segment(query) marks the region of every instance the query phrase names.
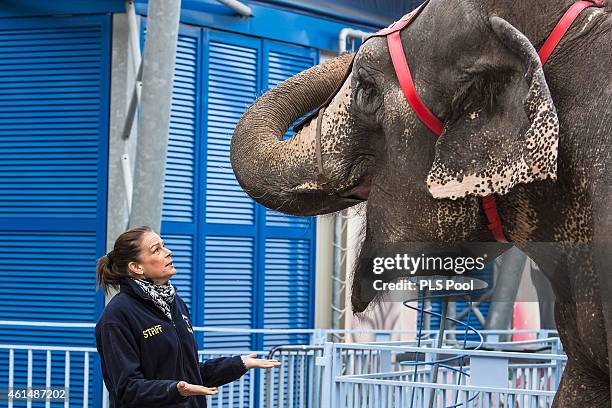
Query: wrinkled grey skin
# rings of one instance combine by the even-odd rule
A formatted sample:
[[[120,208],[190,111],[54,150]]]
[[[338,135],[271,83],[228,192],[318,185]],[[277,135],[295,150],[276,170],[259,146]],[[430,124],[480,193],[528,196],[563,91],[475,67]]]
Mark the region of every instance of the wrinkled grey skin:
[[[364,249],[391,242],[414,242],[421,246],[414,251],[427,252],[441,242],[492,240],[478,196],[496,192],[499,211],[507,238],[526,252],[550,279],[557,297],[556,320],[569,361],[554,403],[556,407],[610,407],[610,359],[612,355],[612,245],[612,170],[609,163],[612,150],[612,85],[609,72],[612,65],[612,19],[609,8],[586,10],[576,21],[545,67],[546,81],[540,84],[537,61],[533,61],[533,52],[512,29],[522,32],[538,49],[572,1],[433,0],[415,22],[401,33],[418,94],[429,108],[445,125],[444,134],[438,139],[415,116],[403,96],[392,67],[385,39],[370,39],[357,54],[351,76],[325,112],[322,123],[323,176],[318,175],[313,122],[288,142],[279,141],[286,129],[297,117],[322,103],[342,80],[346,56],[296,76],[261,98],[249,109],[236,129],[232,143],[232,162],[238,181],[253,198],[267,206],[290,214],[305,215],[330,213],[367,199],[367,223]],[[367,258],[362,255],[353,280],[353,309],[362,312],[376,296],[366,288],[371,279]],[[549,90],[554,107],[546,101]]]

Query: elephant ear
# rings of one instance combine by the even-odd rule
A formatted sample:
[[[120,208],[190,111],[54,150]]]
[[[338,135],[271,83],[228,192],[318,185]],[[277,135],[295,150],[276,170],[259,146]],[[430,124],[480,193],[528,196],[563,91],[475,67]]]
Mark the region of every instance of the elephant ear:
[[[433,197],[455,199],[469,195],[486,196],[494,193],[505,194],[516,184],[556,178],[559,125],[556,112],[537,52],[523,34],[502,18],[492,17],[490,21],[492,29],[496,36],[494,56],[483,56],[465,75],[463,83],[453,98],[450,118],[446,121],[443,133],[437,141],[434,162],[425,183]]]

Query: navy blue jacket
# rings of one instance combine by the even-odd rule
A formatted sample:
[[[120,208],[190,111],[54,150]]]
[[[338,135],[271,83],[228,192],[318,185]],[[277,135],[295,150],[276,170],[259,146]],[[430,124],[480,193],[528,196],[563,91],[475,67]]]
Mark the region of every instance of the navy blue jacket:
[[[182,397],[177,389],[177,383],[182,380],[192,384],[214,387],[229,383],[241,377],[247,371],[240,357],[211,359],[201,364],[198,361],[196,344],[187,307],[177,294],[171,307],[172,321],[165,316],[137,284],[127,277],[121,282],[120,293],[113,298],[106,307],[96,326],[96,344],[101,360],[103,378],[109,392],[110,408],[151,407],[179,407],[202,408],[206,407],[205,397],[201,396]]]

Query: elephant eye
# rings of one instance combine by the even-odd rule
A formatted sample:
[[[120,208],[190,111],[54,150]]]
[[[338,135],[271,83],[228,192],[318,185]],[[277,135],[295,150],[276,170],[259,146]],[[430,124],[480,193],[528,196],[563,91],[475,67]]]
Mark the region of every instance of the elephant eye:
[[[373,115],[377,111],[381,104],[376,84],[369,74],[361,67],[357,72],[355,79],[354,86],[353,100],[358,114]]]
[[[362,87],[358,88],[356,97],[356,101],[358,105],[364,112],[371,113],[375,110],[373,104],[376,96],[376,92],[372,87],[368,86],[369,87]]]

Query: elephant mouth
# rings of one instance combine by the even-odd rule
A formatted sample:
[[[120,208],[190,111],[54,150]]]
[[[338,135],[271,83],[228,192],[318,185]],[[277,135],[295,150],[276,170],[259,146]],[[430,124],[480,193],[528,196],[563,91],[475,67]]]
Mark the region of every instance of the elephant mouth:
[[[356,204],[367,200],[368,199],[372,183],[372,175],[366,175],[357,183],[352,187],[350,187],[343,192],[336,193],[344,202]],[[290,191],[291,194],[319,194],[323,193],[324,189],[321,185],[315,182],[309,182],[293,187]]]
[[[351,188],[345,192],[340,194],[341,197],[351,199],[362,201],[366,201],[368,198],[370,193],[372,182],[372,175],[368,175],[361,179],[360,181],[356,186]]]

